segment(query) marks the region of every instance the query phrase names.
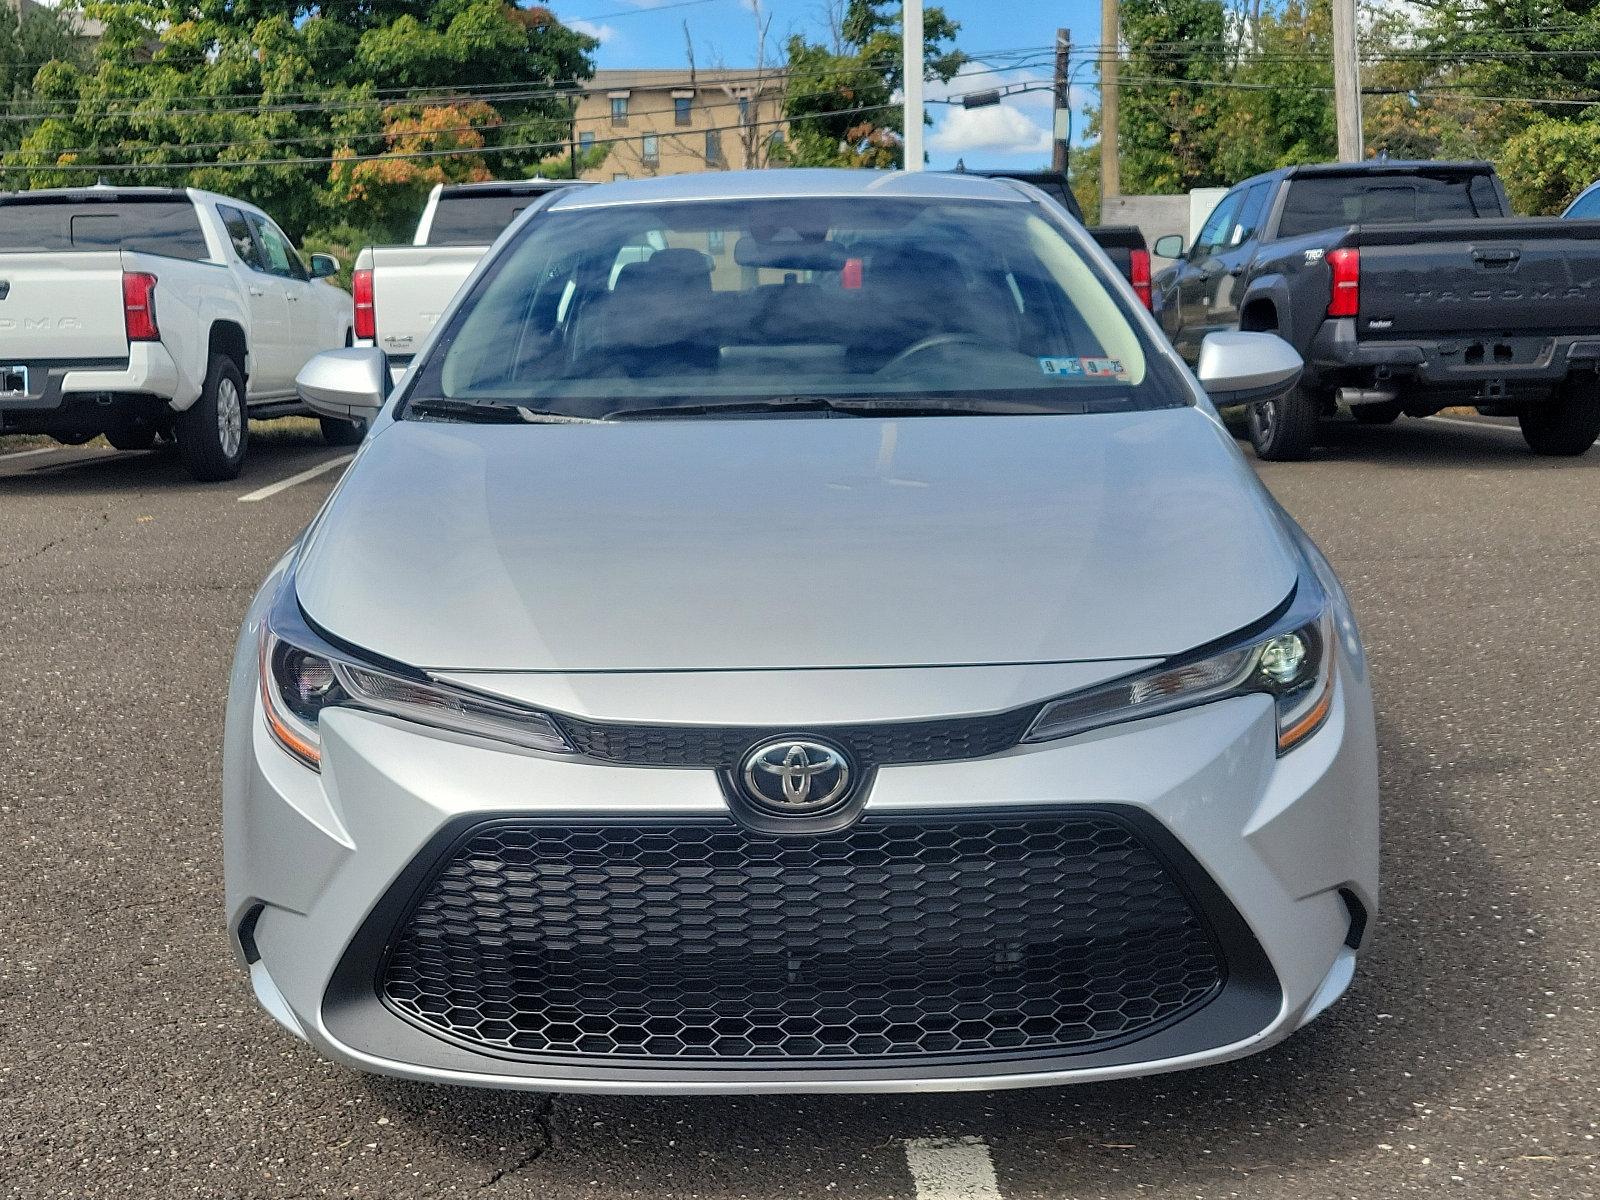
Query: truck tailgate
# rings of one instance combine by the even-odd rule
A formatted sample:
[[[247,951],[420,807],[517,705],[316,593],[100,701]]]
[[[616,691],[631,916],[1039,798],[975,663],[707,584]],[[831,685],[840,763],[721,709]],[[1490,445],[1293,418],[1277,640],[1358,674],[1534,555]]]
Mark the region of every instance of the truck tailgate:
[[[1552,217],[1445,221],[1421,224],[1355,225],[1341,244],[1360,248],[1359,329],[1363,337],[1600,330],[1600,221],[1559,220]]]
[[[0,365],[21,362],[123,359],[128,355],[124,318],[122,284],[123,264],[120,250],[85,252],[0,253]]]
[[[372,248],[373,292],[377,346],[392,356],[407,357],[419,350],[458,289],[489,248],[485,246],[394,246]]]

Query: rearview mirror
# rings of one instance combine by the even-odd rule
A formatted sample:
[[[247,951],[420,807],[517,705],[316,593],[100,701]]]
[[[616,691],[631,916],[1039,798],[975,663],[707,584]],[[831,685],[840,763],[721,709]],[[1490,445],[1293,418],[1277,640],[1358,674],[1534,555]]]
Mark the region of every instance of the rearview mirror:
[[[1169,259],[1177,259],[1183,257],[1185,248],[1183,236],[1176,234],[1169,234],[1157,238],[1152,247],[1152,251],[1156,256]]]
[[[331,254],[315,253],[310,256],[310,274],[313,279],[320,279],[337,275],[340,269],[340,264],[337,258]]]
[[[296,384],[301,399],[319,415],[347,420],[368,421],[376,417],[388,395],[391,384],[386,354],[377,348],[359,347],[326,351],[310,359],[297,375]]]
[[[1303,359],[1289,343],[1271,332],[1213,332],[1203,339],[1196,374],[1203,388],[1218,407],[1261,403],[1281,399],[1297,385],[1303,369]]]

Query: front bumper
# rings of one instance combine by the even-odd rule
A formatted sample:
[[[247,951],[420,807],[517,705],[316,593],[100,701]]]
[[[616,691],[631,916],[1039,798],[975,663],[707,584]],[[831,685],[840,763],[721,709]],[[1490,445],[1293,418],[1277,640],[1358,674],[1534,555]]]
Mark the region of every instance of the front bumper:
[[[1583,333],[1548,335],[1467,331],[1446,336],[1390,338],[1358,335],[1354,317],[1324,320],[1314,337],[1306,361],[1312,386],[1369,386],[1390,383],[1413,384],[1466,398],[1499,399],[1509,396],[1531,399],[1547,395],[1572,374],[1600,370],[1600,337]]]
[[[1182,1069],[1235,1058],[1276,1043],[1342,994],[1353,972],[1352,912],[1376,910],[1378,816],[1370,699],[1358,670],[1342,665],[1327,726],[1288,756],[1274,757],[1272,704],[1265,697],[1245,697],[984,759],[880,768],[862,820],[938,821],[956,813],[1001,821],[1020,814],[1114,811],[1144,822],[1176,846],[1239,924],[1227,936],[1258,948],[1271,987],[1225,1023],[1218,1005],[1104,1053],[1027,1055],[965,1063],[944,1060],[749,1066],[681,1061],[652,1065],[513,1060],[432,1037],[376,1002],[368,942],[385,928],[384,908],[414,896],[419,859],[428,862],[461,831],[492,819],[625,822],[724,820],[730,810],[712,771],[629,768],[510,752],[440,738],[379,716],[339,710],[324,718],[324,774],[309,773],[266,735],[254,694],[253,654],[243,652],[237,664],[229,714],[225,790],[229,915],[264,1008],[324,1055],[361,1069],[414,1079],[484,1086],[591,1092],[889,1091],[933,1088],[974,1089],[1066,1083]]]

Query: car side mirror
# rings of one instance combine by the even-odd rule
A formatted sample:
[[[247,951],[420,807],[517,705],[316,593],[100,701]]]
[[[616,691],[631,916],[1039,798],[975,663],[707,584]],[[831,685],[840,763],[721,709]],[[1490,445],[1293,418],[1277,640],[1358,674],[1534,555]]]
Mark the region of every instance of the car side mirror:
[[[310,257],[310,274],[313,279],[320,279],[337,275],[340,269],[340,264],[337,258],[331,254],[319,253],[313,253]]]
[[[1169,259],[1179,259],[1183,257],[1185,252],[1184,238],[1180,235],[1171,234],[1158,237],[1153,245],[1152,250],[1156,256]]]
[[[1197,372],[1199,382],[1217,407],[1263,403],[1281,399],[1297,385],[1303,370],[1303,359],[1289,343],[1273,333],[1229,331],[1208,334],[1202,341]]]
[[[310,359],[296,377],[297,390],[302,400],[319,415],[346,420],[369,421],[376,417],[388,396],[391,386],[387,356],[383,351],[369,346],[326,351]]]

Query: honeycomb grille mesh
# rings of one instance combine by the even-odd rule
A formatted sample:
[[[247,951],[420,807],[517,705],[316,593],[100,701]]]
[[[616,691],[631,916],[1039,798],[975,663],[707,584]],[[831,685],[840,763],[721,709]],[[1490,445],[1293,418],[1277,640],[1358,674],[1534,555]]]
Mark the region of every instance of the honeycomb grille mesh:
[[[861,764],[867,766],[961,760],[996,754],[1017,744],[1037,710],[1032,708],[992,715],[848,726],[831,726],[812,729],[851,750]],[[640,725],[591,722],[563,715],[558,721],[577,751],[587,756],[626,765],[675,767],[732,768],[753,745],[791,731],[761,727]]]
[[[503,823],[481,828],[456,847],[399,929],[380,974],[379,991],[391,1007],[423,1027],[495,1054],[792,1063],[928,1055],[1007,1056],[1034,1051],[1082,1051],[1137,1036],[1201,1006],[1222,988],[1225,966],[1211,934],[1163,864],[1113,816],[1083,814],[1068,818],[861,823],[846,831],[802,839],[765,836],[725,821],[660,825]]]

